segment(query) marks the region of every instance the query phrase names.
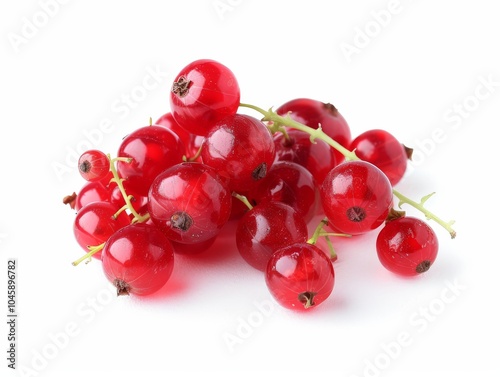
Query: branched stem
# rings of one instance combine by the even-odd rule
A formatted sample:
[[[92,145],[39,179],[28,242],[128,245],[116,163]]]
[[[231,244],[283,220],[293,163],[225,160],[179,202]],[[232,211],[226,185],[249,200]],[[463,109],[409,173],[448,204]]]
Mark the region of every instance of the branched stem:
[[[324,227],[328,225],[328,218],[323,218],[318,225],[313,233],[313,234],[309,240],[307,240],[307,243],[315,245],[319,238],[320,237],[324,237],[328,247],[331,260],[337,260],[337,255],[334,248],[329,236],[333,236],[352,237],[348,234],[328,232],[324,231]]]
[[[116,183],[121,193],[126,204],[127,209],[131,212],[134,217],[135,222],[143,222],[149,220],[149,214],[144,215],[140,215],[135,209],[132,204],[131,201],[132,196],[127,195],[126,191],[123,185],[124,179],[119,177],[119,175],[116,169],[115,162],[120,161],[129,163],[133,160],[131,158],[117,157],[112,159],[108,154],[108,158],[110,162],[110,170],[114,176],[111,181]]]
[[[312,143],[317,139],[322,140],[339,152],[348,160],[360,160],[356,155],[354,151],[350,151],[323,132],[319,124],[317,130],[292,119],[289,115],[281,116],[272,110],[272,108],[267,111],[259,107],[253,105],[241,103],[240,106],[252,109],[263,115],[262,121],[268,121],[273,122],[273,127],[284,126],[300,130],[309,134]],[[449,232],[452,238],[456,238],[456,233],[452,227],[454,221],[447,222],[443,220],[424,207],[424,203],[430,196],[425,197],[418,203],[410,199],[393,188],[393,193],[400,201],[399,206],[406,203],[417,209],[425,215],[427,219],[432,219]]]

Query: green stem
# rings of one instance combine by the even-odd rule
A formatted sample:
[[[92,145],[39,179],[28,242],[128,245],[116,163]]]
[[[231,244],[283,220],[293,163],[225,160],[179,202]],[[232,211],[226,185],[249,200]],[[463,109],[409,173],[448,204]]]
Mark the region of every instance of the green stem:
[[[318,225],[313,233],[313,234],[309,240],[307,240],[307,243],[314,245],[315,245],[321,235],[322,231],[323,233],[323,228],[328,224],[328,220],[327,218],[323,218]]]
[[[287,126],[308,133],[310,137],[311,142],[314,143],[316,138],[324,141],[332,147],[344,155],[347,160],[357,160],[359,159],[354,152],[349,151],[349,150],[323,132],[319,124],[317,129],[312,128],[294,120],[288,115],[285,117],[279,115],[270,109],[269,111],[264,110],[256,106],[248,104],[241,103],[240,106],[252,109],[264,115],[263,121],[271,121],[275,123]]]
[[[393,190],[395,195],[400,201],[398,206],[401,208],[402,204],[408,204],[415,208],[424,214],[427,219],[431,219],[435,221],[444,228],[450,233],[452,239],[456,237],[456,231],[452,227],[454,220],[447,222],[441,219],[436,216],[431,212],[424,207],[425,202],[432,194],[425,197],[419,203],[414,201],[397,191]]]
[[[107,156],[110,161],[110,170],[113,175],[112,181],[117,184],[125,202],[128,210],[133,214],[135,222],[146,222],[149,218],[149,214],[142,216],[136,211],[131,202],[132,196],[127,195],[126,191],[123,185],[124,179],[120,178],[118,173],[116,169],[115,162],[120,161],[129,163],[133,160],[130,158],[118,157],[111,159],[109,155]]]
[[[95,246],[88,246],[89,252],[87,253],[77,260],[73,262],[72,263],[73,266],[76,266],[82,262],[86,260],[90,261],[92,256],[103,249],[105,244],[106,243],[102,243],[102,244]]]
[[[360,160],[356,155],[354,151],[350,151],[341,145],[323,132],[319,124],[317,130],[292,119],[289,115],[285,116],[280,116],[271,109],[267,111],[254,105],[240,103],[240,106],[252,109],[264,116],[263,121],[270,121],[277,124],[300,130],[309,134],[312,143],[317,139],[322,140],[339,152],[348,160]],[[452,238],[456,238],[456,233],[452,227],[454,221],[446,222],[425,208],[423,204],[428,197],[426,197],[419,203],[415,202],[394,189],[392,190],[393,194],[400,199],[400,206],[405,203],[412,206],[424,214],[427,219],[432,219],[449,232]]]
[[[241,201],[242,203],[246,205],[249,210],[252,210],[253,208],[253,206],[244,195],[241,195],[235,192],[233,192],[232,195],[234,197]]]

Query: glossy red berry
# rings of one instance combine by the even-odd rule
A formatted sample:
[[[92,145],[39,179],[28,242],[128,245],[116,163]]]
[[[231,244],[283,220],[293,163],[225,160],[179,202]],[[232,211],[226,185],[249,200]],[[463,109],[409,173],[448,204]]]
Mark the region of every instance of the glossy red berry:
[[[161,289],[167,282],[172,274],[174,263],[174,255],[172,245],[162,232],[152,225],[137,223],[123,228],[112,235],[102,250],[102,266],[107,279],[116,287],[118,295],[149,295]]]
[[[185,162],[174,166],[164,171],[156,178],[151,187],[148,198],[148,211],[154,224],[171,240],[183,243],[198,243],[209,240],[217,235],[228,220],[231,212],[231,206],[232,196],[225,180],[220,177],[216,170],[204,164],[191,162]]]
[[[273,138],[265,124],[256,118],[241,114],[235,114],[217,122],[206,137],[202,145],[201,158],[203,163],[215,169],[219,174],[228,178],[230,190],[238,192],[247,192],[256,186],[260,180],[264,178],[271,167],[275,156],[275,148]]]
[[[100,181],[108,175],[110,168],[110,162],[107,156],[102,151],[98,150],[88,150],[81,155],[78,162],[78,169],[82,177],[86,180],[92,182]]]
[[[108,202],[93,202],[86,205],[78,211],[73,226],[74,235],[78,244],[88,253],[88,246],[97,246],[107,241],[109,237],[122,228],[130,224],[130,219],[126,212],[122,212],[116,217],[114,216],[119,208]],[[92,256],[100,260],[101,251]]]
[[[289,205],[296,210],[306,223],[310,221],[314,216],[319,202],[319,196],[317,187],[313,176],[306,168],[296,163],[288,161],[278,161],[273,164],[266,177],[264,178],[251,195],[254,200],[258,203],[269,200],[280,202]]]
[[[394,187],[402,178],[406,170],[408,158],[406,148],[390,133],[384,130],[378,129],[373,129],[362,133],[353,140],[349,149],[354,150],[357,156],[362,160],[367,161],[375,165],[385,173]]]
[[[249,211],[239,220],[235,235],[237,248],[240,254],[247,263],[258,270],[265,271],[269,260],[272,254],[279,249],[300,242],[306,242],[308,238],[308,231],[306,223],[300,215],[291,207],[283,203],[272,201],[266,201],[254,207]]]
[[[182,69],[175,78],[170,93],[170,106],[173,117],[178,124],[189,132],[198,135],[206,136],[215,123],[225,117],[236,113],[240,103],[240,89],[235,76],[229,68],[216,61],[208,59],[201,59],[192,62]]]
[[[388,221],[378,234],[376,242],[377,255],[383,266],[388,270],[397,274],[405,276],[412,276],[419,275],[427,271],[435,261],[438,251],[438,240],[436,235],[432,228],[425,222],[417,218],[411,217],[402,217]]]
[[[319,186],[331,169],[338,165],[337,157],[333,150],[328,144],[321,140],[316,140],[316,143],[311,143],[309,135],[302,131],[292,129],[287,131],[288,138],[281,133],[276,133],[274,137],[275,147],[276,152],[275,161],[287,161],[296,163],[306,168],[313,176]]]
[[[160,126],[146,126],[136,130],[127,136],[122,142],[118,150],[118,156],[122,158],[131,158],[130,162],[122,161],[118,161],[117,168],[120,177],[126,180],[128,187],[141,196],[147,196],[151,185],[156,176],[166,169],[176,164],[181,162],[186,152],[184,145],[178,136],[167,128]]]
[[[75,202],[75,209],[78,211],[85,206],[90,203],[95,202],[109,202],[110,200],[111,193],[113,189],[105,187],[101,182],[86,182],[82,187],[78,193]]]
[[[320,196],[324,212],[329,221],[329,225],[337,231],[353,235],[365,233],[379,227],[386,219],[392,206],[393,200],[392,187],[386,175],[374,165],[365,161],[348,161],[337,166],[327,175],[320,189]]]
[[[351,133],[350,128],[346,120],[332,104],[308,98],[298,98],[289,101],[279,107],[276,111],[279,115],[288,115],[293,119],[312,128],[317,129],[319,125],[326,134],[346,148],[348,148],[351,141]],[[339,152],[334,150],[337,164],[344,161],[344,156]]]
[[[300,310],[310,309],[319,305],[329,297],[333,290],[335,279],[335,275],[332,263],[325,253],[316,246],[308,243],[298,243],[279,250],[274,253],[270,259],[267,266],[265,278],[268,289],[276,301],[285,308]]]
[[[186,151],[187,157],[190,158],[196,155],[203,141],[204,137],[197,135],[191,133],[179,126],[177,122],[173,119],[172,113],[168,112],[159,118],[154,124],[165,127],[169,129],[179,136],[185,147]]]

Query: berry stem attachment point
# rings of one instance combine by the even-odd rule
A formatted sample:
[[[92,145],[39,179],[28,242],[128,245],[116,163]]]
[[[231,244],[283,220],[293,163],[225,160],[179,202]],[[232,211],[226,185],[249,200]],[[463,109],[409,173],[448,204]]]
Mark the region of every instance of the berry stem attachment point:
[[[274,112],[271,108],[267,111],[259,107],[250,104],[240,103],[241,107],[249,108],[254,110],[264,116],[262,120],[272,122],[284,126],[300,130],[307,133],[311,136],[311,142],[317,139],[322,140],[339,152],[348,160],[361,160],[357,156],[354,151],[350,151],[324,133],[319,125],[318,129],[314,129],[292,119],[288,113],[286,116],[281,116]],[[423,204],[430,196],[424,197],[420,203],[415,202],[393,188],[393,194],[400,199],[400,206],[405,203],[410,205],[424,214],[427,219],[431,219],[435,221],[449,232],[453,240],[456,236],[456,232],[451,228],[455,221],[446,222],[441,219],[430,211],[425,208]]]

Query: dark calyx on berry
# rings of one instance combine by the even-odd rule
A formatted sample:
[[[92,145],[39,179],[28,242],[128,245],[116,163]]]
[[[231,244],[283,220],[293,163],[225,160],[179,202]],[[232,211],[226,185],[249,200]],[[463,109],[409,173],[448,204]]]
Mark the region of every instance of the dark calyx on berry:
[[[336,116],[338,115],[338,111],[334,105],[330,103],[326,103],[325,102],[324,107],[331,115]]]
[[[191,80],[189,80],[184,76],[180,76],[177,81],[173,83],[172,88],[172,92],[181,98],[187,95],[189,91],[189,87],[191,83]]]
[[[346,213],[349,220],[355,222],[359,222],[363,221],[366,217],[366,213],[364,209],[360,207],[356,206],[352,206],[354,207],[349,208]]]
[[[86,160],[79,165],[79,170],[83,173],[89,173],[91,171],[92,165],[90,161]]]
[[[256,167],[252,173],[252,179],[255,180],[259,180],[263,178],[267,175],[267,165],[266,163],[261,163],[257,168]]]
[[[180,211],[173,214],[170,219],[171,221],[171,227],[178,229],[182,231],[186,231],[190,228],[193,223],[193,219],[186,212]]]
[[[431,263],[429,260],[425,260],[423,261],[417,265],[416,270],[416,272],[420,274],[425,272],[430,269]]]
[[[117,289],[117,296],[129,295],[130,290],[130,286],[125,282],[124,281],[119,279],[115,279],[113,284]]]
[[[311,307],[315,305],[314,301],[314,297],[316,294],[316,292],[312,292],[306,291],[307,292],[303,292],[298,295],[298,300],[303,304],[306,309]]]

